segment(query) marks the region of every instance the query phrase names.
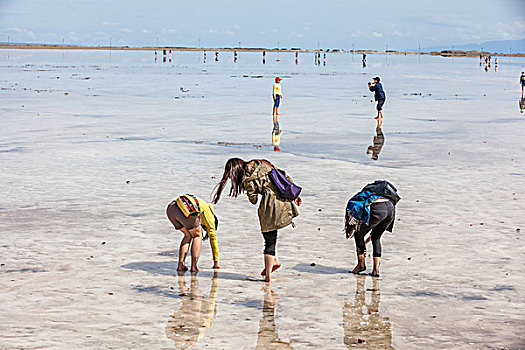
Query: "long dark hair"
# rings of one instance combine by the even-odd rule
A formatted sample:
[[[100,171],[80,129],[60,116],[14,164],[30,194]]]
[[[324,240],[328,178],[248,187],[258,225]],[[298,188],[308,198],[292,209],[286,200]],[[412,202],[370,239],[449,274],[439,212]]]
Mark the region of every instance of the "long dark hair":
[[[232,181],[229,194],[230,197],[236,197],[244,191],[242,184],[242,180],[244,175],[245,167],[247,162],[242,159],[238,158],[231,158],[226,162],[223,175],[220,181],[216,187],[215,192],[213,199],[213,204],[217,204],[221,197],[222,192],[228,180]]]

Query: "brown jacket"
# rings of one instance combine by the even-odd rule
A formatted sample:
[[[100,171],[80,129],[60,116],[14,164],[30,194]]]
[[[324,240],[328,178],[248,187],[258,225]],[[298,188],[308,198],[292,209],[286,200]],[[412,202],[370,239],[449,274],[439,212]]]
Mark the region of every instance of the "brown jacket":
[[[259,205],[258,214],[262,232],[267,232],[283,228],[291,224],[293,219],[299,215],[298,211],[293,201],[279,197],[274,186],[269,177],[269,173],[273,168],[266,163],[259,160],[253,160],[247,163],[243,180],[243,186],[251,203],[255,205],[257,202],[259,193],[262,197]],[[290,181],[293,180],[287,176]]]

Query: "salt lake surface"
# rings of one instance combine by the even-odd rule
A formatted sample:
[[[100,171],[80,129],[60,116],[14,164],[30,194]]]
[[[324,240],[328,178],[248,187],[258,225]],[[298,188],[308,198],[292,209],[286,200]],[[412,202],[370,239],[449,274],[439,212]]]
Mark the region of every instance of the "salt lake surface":
[[[49,349],[83,348],[242,349],[342,349],[350,348],[443,349],[525,349],[525,278],[523,233],[525,229],[525,114],[520,113],[519,75],[525,68],[524,58],[499,58],[498,66],[485,71],[479,60],[422,56],[368,55],[365,69],[358,54],[328,54],[326,65],[314,66],[314,54],[299,54],[298,65],[292,53],[268,54],[263,66],[261,53],[241,53],[235,64],[232,53],[208,54],[173,52],[173,63],[154,62],[154,52],[92,51],[0,51],[0,305],[0,348]],[[181,192],[191,192],[208,199],[227,158],[266,158],[283,168],[305,189],[296,228],[280,230],[279,251],[283,267],[276,273],[271,288],[252,280],[262,269],[262,241],[255,208],[244,198],[224,198],[215,210],[220,218],[219,239],[222,270],[217,274],[211,270],[211,253],[205,242],[201,258],[202,272],[195,276],[174,276],[181,234],[173,229],[163,213],[167,204]],[[383,235],[383,260],[380,280],[348,273],[355,263],[354,244],[342,236],[345,201],[368,182],[385,178],[396,184],[402,196],[394,232]],[[374,104],[365,84],[379,74],[387,94],[382,148],[376,137],[377,161],[365,152],[377,135]],[[271,88],[276,75],[283,77],[281,152],[274,152],[271,143]]]

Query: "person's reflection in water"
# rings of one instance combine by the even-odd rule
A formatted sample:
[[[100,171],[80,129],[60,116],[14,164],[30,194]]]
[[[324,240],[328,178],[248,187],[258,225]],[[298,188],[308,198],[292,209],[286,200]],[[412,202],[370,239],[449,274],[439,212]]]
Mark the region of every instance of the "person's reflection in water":
[[[520,98],[519,102],[520,110],[521,113],[524,113],[525,107],[525,98],[521,97],[523,98]]]
[[[261,319],[259,324],[259,328],[257,341],[256,350],[281,349],[293,349],[292,344],[280,340],[276,330],[276,311],[279,298],[277,294],[267,286],[264,289],[264,299]]]
[[[274,128],[272,130],[272,144],[276,152],[280,151],[280,141],[282,133],[282,130],[280,130],[279,123],[280,122],[278,122],[274,124]]]
[[[193,347],[205,334],[205,330],[211,328],[216,314],[216,303],[218,288],[219,272],[215,270],[212,280],[208,298],[203,298],[202,292],[199,288],[199,282],[196,274],[191,275],[190,289],[186,286],[186,282],[184,274],[178,275],[179,292],[182,299],[182,303],[178,311],[171,315],[166,328],[166,336],[170,339],[174,341],[176,349],[188,349]]]
[[[348,349],[353,349],[357,347],[364,347],[372,349],[393,349],[392,344],[392,336],[391,323],[388,317],[381,316],[379,312],[380,297],[379,278],[373,278],[373,288],[366,290],[371,292],[370,303],[366,302],[365,285],[365,276],[356,276],[356,292],[354,302],[345,302],[343,308],[344,343]]]
[[[373,145],[368,146],[366,153],[368,154],[372,153],[371,159],[376,160],[378,159],[380,153],[385,141],[385,137],[380,126],[376,127],[376,134],[373,139]]]

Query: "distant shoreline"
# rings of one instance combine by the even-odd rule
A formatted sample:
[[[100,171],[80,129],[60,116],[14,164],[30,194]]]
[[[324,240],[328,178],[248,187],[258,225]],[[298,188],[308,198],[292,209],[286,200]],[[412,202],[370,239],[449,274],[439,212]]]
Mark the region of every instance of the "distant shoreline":
[[[25,50],[100,50],[123,51],[160,51],[164,50],[181,51],[214,51],[231,52],[235,51],[242,52],[260,52],[264,51],[271,52],[295,52],[312,53],[316,52],[337,53],[374,54],[423,55],[427,55],[449,57],[470,57],[489,56],[512,57],[525,57],[525,53],[513,53],[509,54],[493,52],[471,50],[473,51],[455,50],[449,50],[426,52],[389,50],[385,51],[367,50],[340,50],[336,49],[332,50],[313,50],[296,48],[284,49],[272,48],[274,49],[264,48],[226,47],[222,48],[206,47],[185,47],[167,46],[163,47],[159,46],[137,47],[123,46],[89,46],[69,45],[47,44],[4,44],[0,44],[0,49]]]

